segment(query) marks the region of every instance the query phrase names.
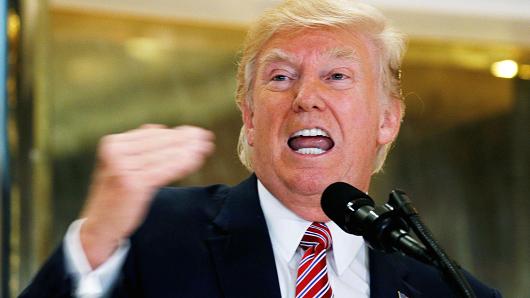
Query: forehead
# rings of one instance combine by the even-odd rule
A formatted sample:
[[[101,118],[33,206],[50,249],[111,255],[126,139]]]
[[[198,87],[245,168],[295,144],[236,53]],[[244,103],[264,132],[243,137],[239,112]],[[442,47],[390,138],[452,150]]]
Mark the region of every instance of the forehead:
[[[258,64],[263,64],[268,62],[285,61],[296,63],[301,62],[298,60],[309,58],[326,58],[335,59],[352,60],[356,62],[364,60],[373,60],[374,56],[377,52],[372,40],[368,38],[365,34],[351,30],[347,30],[340,28],[307,28],[294,31],[288,31],[286,30],[275,33],[264,45],[258,56]]]

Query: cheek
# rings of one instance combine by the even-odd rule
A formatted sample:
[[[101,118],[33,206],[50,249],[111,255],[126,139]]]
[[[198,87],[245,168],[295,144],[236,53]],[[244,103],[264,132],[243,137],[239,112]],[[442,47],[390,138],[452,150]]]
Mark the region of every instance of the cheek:
[[[277,98],[270,98],[271,100],[266,102],[262,100],[256,104],[256,109],[254,115],[253,146],[256,154],[261,156],[263,160],[267,160],[273,156],[277,156],[283,149],[286,144],[285,134],[284,136],[286,122],[288,124],[287,116],[289,108]]]
[[[347,145],[356,146],[367,144],[371,144],[373,139],[374,141],[377,136],[377,129],[379,125],[378,108],[377,100],[374,96],[366,95],[362,96],[356,95],[355,96],[343,97],[341,101],[337,101],[332,104],[334,113],[342,129]]]
[[[277,122],[278,117],[275,117],[274,110],[262,104],[261,104],[255,112],[254,117],[254,128],[251,134],[253,138],[254,143],[258,144],[261,146],[267,146],[274,134],[277,130],[278,120]]]
[[[273,133],[275,128],[277,128],[281,124],[285,114],[289,112],[291,105],[290,97],[286,94],[282,92],[272,92],[267,90],[260,93],[255,106],[256,107],[255,114],[255,124],[258,128],[266,133]]]

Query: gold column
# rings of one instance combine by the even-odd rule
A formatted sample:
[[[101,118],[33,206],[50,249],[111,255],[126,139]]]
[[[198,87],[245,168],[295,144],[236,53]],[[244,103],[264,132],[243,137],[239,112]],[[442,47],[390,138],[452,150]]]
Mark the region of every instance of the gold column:
[[[50,243],[52,218],[50,149],[49,141],[50,131],[50,107],[49,82],[50,72],[48,11],[48,1],[21,0],[16,5],[19,11],[21,34],[17,80],[17,96],[11,107],[14,119],[13,154],[13,224],[12,253],[11,261],[13,269],[10,284],[12,295],[17,295],[27,284],[38,268],[51,251]]]

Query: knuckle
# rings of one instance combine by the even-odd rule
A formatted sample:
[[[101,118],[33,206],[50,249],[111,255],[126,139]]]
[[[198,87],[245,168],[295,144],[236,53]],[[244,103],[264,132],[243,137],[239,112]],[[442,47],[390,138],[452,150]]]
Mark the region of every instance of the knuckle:
[[[118,142],[119,135],[117,134],[109,134],[111,135],[106,135],[101,138],[99,144],[104,147],[112,146]]]
[[[108,135],[103,137],[100,141],[98,145],[98,155],[99,159],[103,160],[108,162],[113,160],[120,156],[121,149],[122,147],[118,135]]]
[[[167,128],[167,126],[162,124],[152,123],[145,123],[147,124],[143,124],[138,128],[143,129],[162,129]]]
[[[98,150],[100,157],[105,157],[109,155],[112,151],[113,145],[114,147],[115,137],[112,135],[108,135],[101,138],[98,145]]]

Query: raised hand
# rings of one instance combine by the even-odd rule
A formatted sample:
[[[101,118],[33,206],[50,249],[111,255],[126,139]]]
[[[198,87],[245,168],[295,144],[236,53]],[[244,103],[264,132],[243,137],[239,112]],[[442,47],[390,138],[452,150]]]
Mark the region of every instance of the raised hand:
[[[179,180],[198,170],[203,164],[207,156],[214,151],[213,133],[201,128],[190,126],[181,126],[174,128],[150,124],[124,133],[105,136],[101,139],[98,149],[97,162],[86,205],[82,215],[86,220],[81,227],[81,243],[90,264],[94,268],[100,265],[113,253],[118,246],[120,241],[128,237],[142,222],[152,199],[157,189],[173,181]]]

